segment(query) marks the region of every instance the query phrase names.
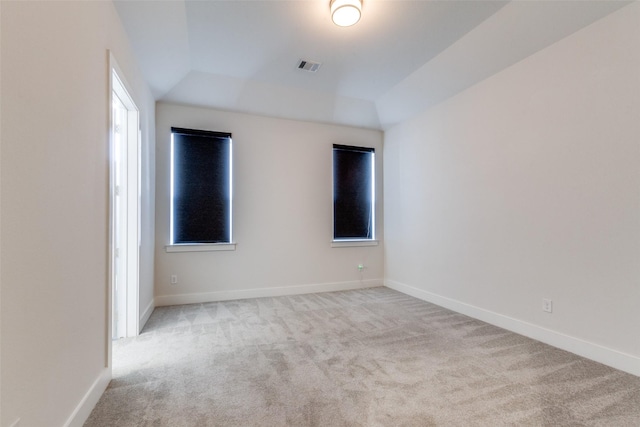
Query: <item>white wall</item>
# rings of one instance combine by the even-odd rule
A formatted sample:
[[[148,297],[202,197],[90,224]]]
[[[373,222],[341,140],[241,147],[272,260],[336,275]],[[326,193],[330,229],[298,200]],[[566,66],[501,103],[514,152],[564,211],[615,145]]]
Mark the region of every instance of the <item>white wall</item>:
[[[160,103],[156,107],[157,162],[156,233],[156,303],[160,305],[346,288],[383,284],[383,245],[371,247],[332,248],[332,143],[371,146],[376,149],[377,181],[382,183],[382,133],[377,131],[280,119]],[[238,249],[226,252],[166,253],[164,246],[169,243],[170,130],[171,126],[218,131],[227,131],[233,133],[233,198],[233,233]],[[382,184],[377,190],[377,236],[382,239]],[[176,287],[169,284],[171,274],[178,274],[179,283]],[[367,266],[361,277],[357,269],[359,262]]]
[[[147,263],[153,248],[152,217],[153,200],[154,102],[136,67],[126,38],[111,2],[3,2],[1,6],[2,69],[1,222],[1,336],[1,425],[10,426],[20,417],[22,426],[80,425],[109,379],[107,322],[108,270],[108,160],[109,74],[107,49],[112,49],[141,113],[143,140],[143,214],[142,257]],[[141,304],[151,300],[153,273],[151,265],[142,270]]]
[[[151,98],[148,91],[144,98],[143,105],[136,105],[142,110],[140,115],[142,134],[140,168],[141,177],[140,188],[141,192],[140,207],[140,222],[139,273],[139,326],[141,330],[154,309],[154,269],[155,247],[155,113],[155,100]],[[134,100],[138,103],[141,96],[134,96]],[[136,85],[142,85],[142,82],[136,81]]]
[[[385,272],[388,285],[583,354],[640,375],[640,146],[640,5],[636,2],[597,22],[385,133]],[[553,299],[553,314],[541,312],[541,298]]]

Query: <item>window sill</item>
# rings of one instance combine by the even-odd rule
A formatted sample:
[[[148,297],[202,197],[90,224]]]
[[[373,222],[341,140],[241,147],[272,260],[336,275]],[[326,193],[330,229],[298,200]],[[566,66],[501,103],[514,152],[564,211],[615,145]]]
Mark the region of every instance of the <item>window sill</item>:
[[[378,246],[379,242],[378,240],[335,240],[331,242],[331,247],[355,247],[374,246]]]
[[[216,244],[188,244],[166,245],[164,250],[168,253],[173,252],[196,252],[219,251],[236,251],[236,243],[218,243]]]

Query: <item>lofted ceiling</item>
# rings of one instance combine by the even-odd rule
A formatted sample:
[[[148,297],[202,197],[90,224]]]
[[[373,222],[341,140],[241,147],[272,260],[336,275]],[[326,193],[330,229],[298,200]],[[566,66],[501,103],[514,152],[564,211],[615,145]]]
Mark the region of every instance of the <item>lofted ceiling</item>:
[[[629,3],[615,0],[589,1],[571,0],[567,1],[401,0],[364,0],[362,19],[352,27],[338,27],[330,21],[329,0],[227,0],[198,1],[194,0],[123,0],[114,2],[140,64],[141,69],[157,100],[279,117],[380,129],[385,129],[434,105],[567,36]],[[316,74],[300,70],[297,66],[301,59],[322,63]]]

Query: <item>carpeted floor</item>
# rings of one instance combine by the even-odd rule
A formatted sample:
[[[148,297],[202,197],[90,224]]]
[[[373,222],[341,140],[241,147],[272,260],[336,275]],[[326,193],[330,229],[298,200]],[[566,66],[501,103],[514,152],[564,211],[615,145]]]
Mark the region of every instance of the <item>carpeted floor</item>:
[[[156,308],[141,336],[114,342],[113,380],[84,426],[502,426],[640,426],[640,378],[616,370],[386,288]]]

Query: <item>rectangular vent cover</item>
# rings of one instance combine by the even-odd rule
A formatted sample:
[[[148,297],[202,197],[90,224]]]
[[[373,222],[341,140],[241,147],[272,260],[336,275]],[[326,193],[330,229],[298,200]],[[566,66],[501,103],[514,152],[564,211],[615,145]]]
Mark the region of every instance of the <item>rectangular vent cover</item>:
[[[315,72],[320,68],[321,64],[321,63],[311,61],[307,60],[300,60],[298,64],[297,68],[301,70],[311,72]]]

